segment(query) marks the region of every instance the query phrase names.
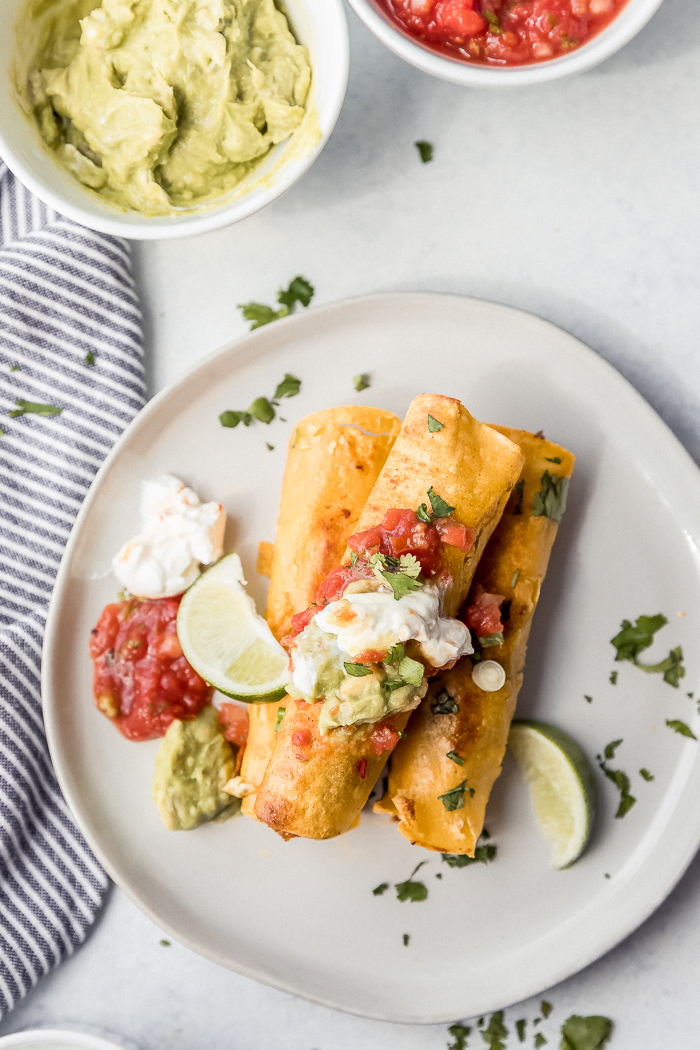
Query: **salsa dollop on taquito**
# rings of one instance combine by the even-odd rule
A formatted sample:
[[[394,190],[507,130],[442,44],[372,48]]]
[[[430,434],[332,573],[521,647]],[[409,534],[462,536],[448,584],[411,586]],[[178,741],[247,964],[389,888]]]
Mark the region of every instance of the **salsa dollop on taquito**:
[[[427,691],[427,674],[454,664],[463,655],[473,652],[469,631],[464,623],[442,614],[441,551],[443,543],[467,553],[474,544],[474,531],[450,518],[453,509],[431,487],[419,509],[388,509],[381,524],[349,537],[350,561],[333,570],[321,585],[314,604],[292,618],[292,632],[282,640],[289,647],[292,678],[288,695],[312,704],[323,699],[318,728],[323,736],[336,727],[380,722],[392,714],[414,710]]]

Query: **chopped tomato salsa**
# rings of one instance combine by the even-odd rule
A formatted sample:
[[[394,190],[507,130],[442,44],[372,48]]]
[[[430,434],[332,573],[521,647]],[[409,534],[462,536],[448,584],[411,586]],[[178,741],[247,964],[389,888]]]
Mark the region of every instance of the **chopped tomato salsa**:
[[[370,741],[374,750],[377,755],[393,750],[400,740],[399,732],[387,724],[380,725],[372,731],[370,737]]]
[[[466,610],[464,614],[464,621],[469,628],[474,631],[478,638],[483,638],[495,633],[503,632],[503,625],[501,618],[500,607],[504,600],[504,596],[496,594],[482,593],[477,596],[475,600]]]
[[[558,57],[578,48],[608,25],[625,5],[626,0],[379,0],[387,14],[405,30],[433,49],[453,57],[484,65],[506,66],[536,63]]]
[[[249,729],[249,718],[247,710],[239,705],[231,703],[221,703],[219,710],[219,722],[225,727],[223,737],[240,748],[246,743]]]
[[[210,701],[213,691],[193,669],[183,655],[176,632],[176,619],[180,596],[144,601],[133,599],[106,605],[90,638],[90,653],[94,664],[93,689],[95,704],[116,726],[127,739],[138,741],[163,736],[173,719],[192,720]]]

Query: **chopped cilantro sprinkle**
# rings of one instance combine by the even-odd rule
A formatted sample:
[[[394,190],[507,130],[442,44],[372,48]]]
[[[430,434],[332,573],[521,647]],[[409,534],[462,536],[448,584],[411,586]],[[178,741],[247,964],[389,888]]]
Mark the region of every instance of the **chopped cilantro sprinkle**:
[[[461,868],[477,863],[487,864],[496,858],[497,850],[497,845],[487,844],[489,845],[477,845],[474,853],[474,857],[470,857],[465,854],[463,855],[442,854],[442,858],[450,867]]]
[[[432,522],[432,516],[428,511],[426,503],[421,503],[416,512],[417,517],[422,521],[428,524]]]
[[[545,516],[559,524],[566,509],[569,479],[565,477],[560,477],[555,473],[551,474],[546,470],[541,479],[541,486],[540,490],[533,499],[533,516]]]
[[[504,643],[503,632],[496,632],[477,639],[480,646],[483,648],[501,645]]]
[[[88,351],[85,356],[85,361],[88,366],[95,366],[95,356],[92,351]]]
[[[274,408],[267,398],[261,396],[255,399],[251,405],[249,411],[253,417],[263,423],[268,424],[274,419],[275,413]]]
[[[219,419],[221,425],[228,428],[235,428],[239,423],[243,422],[245,426],[249,426],[252,420],[251,414],[247,412],[241,412],[229,410],[220,414]]]
[[[280,290],[277,297],[278,301],[290,310],[294,307],[295,303],[299,302],[304,307],[308,307],[315,292],[315,289],[307,279],[299,275],[292,280],[286,290]]]
[[[620,802],[615,817],[619,819],[623,818],[635,804],[637,800],[630,792],[630,784],[629,777],[621,770],[616,771],[609,768],[599,756],[599,766],[609,780],[617,787],[620,792]]]
[[[278,384],[273,399],[278,400],[284,397],[292,397],[298,395],[301,385],[301,380],[286,372],[283,380]]]
[[[642,615],[638,617],[634,625],[628,620],[623,620],[618,634],[610,642],[617,651],[616,661],[628,660],[640,669],[648,673],[661,673],[667,683],[677,688],[680,680],[687,673],[683,664],[683,652],[680,646],[671,650],[665,659],[655,664],[644,664],[637,659],[638,655],[652,645],[655,633],[669,622],[662,613],[651,616]]]
[[[455,508],[447,503],[444,499],[437,494],[431,485],[427,493],[432,509],[434,516],[439,518],[446,517],[452,514]]]
[[[403,935],[403,943],[404,947],[409,945],[410,935],[405,933]]]
[[[609,680],[611,684],[615,685],[617,684],[618,676],[618,672],[616,671],[612,671],[610,675],[610,679]]]
[[[408,657],[404,657],[399,663],[398,667],[400,676],[405,683],[416,687],[420,687],[423,681],[425,670],[423,664]]]
[[[252,301],[245,304],[238,304],[238,308],[242,312],[244,319],[251,322],[251,331],[269,323],[284,316],[288,313],[288,309],[277,311],[265,304]]]
[[[424,164],[432,161],[434,153],[434,145],[428,141],[423,140],[419,140],[414,143],[418,151],[421,160]]]
[[[432,415],[428,414],[427,419],[429,432],[433,433],[437,433],[444,429],[445,425],[433,417]]]
[[[454,1041],[448,1044],[447,1050],[464,1050],[467,1046],[467,1039],[471,1031],[471,1028],[460,1023],[452,1024],[448,1029],[448,1033],[452,1036]]]
[[[650,782],[656,778],[644,767],[639,770],[639,773],[645,781]]]
[[[686,723],[678,719],[667,720],[666,721],[666,725],[680,735],[697,741],[697,737]]]
[[[515,1021],[517,1034],[520,1042],[524,1042],[526,1037],[525,1033],[527,1020],[523,1018]]]
[[[274,450],[274,446],[268,442],[266,442],[266,446],[269,451],[273,451]]]
[[[13,372],[21,370],[21,365],[19,364],[15,364],[10,367],[10,372]]]
[[[352,662],[344,663],[344,667],[347,674],[353,677],[362,677],[372,675],[373,671],[371,667],[365,664]]]
[[[520,573],[520,568],[516,569],[511,581],[511,585],[510,583],[511,588],[514,588],[515,586]]]
[[[305,278],[298,276],[289,283],[288,289],[283,289],[278,292],[277,301],[281,304],[279,311],[267,305],[252,301],[246,304],[238,304],[238,308],[242,311],[244,319],[252,322],[251,331],[275,320],[287,316],[298,301],[304,308],[308,306],[314,294],[314,288]]]
[[[353,381],[354,388],[358,393],[370,387],[370,378],[368,374],[364,373],[354,376]]]
[[[275,728],[275,733],[277,734],[281,725],[282,720],[284,716],[285,710],[285,706],[279,706],[277,712]]]
[[[546,461],[559,465],[561,465],[562,461],[561,457],[545,457]]]
[[[541,1032],[536,1032],[533,1045],[536,1050],[537,1050],[547,1044],[547,1040]]]
[[[488,1025],[482,1032],[482,1038],[490,1050],[506,1050],[506,1045],[503,1041],[508,1037],[508,1029],[504,1026],[503,1021],[504,1012],[502,1010],[492,1014]]]
[[[411,575],[404,572],[396,573],[375,568],[375,575],[382,578],[384,582],[388,583],[393,592],[394,599],[398,601],[402,597],[421,588],[422,584]]]
[[[589,695],[584,694],[584,698],[587,702],[591,703],[593,699],[593,697]]]
[[[446,753],[446,757],[460,766],[464,766],[464,759],[458,755],[452,750]]]
[[[165,947],[170,946],[171,946],[171,942],[165,939],[161,939],[159,943],[160,945]]]
[[[604,750],[604,756],[606,760],[608,760],[613,758],[618,747],[623,743],[623,739],[619,739],[614,741],[613,741],[606,746]]]
[[[384,662],[388,664],[398,663],[405,657],[405,649],[403,643],[399,642],[390,648],[385,658]]]
[[[540,1009],[542,1014],[545,1019],[549,1017],[552,1011],[552,1004],[547,1001],[542,1000]]]
[[[459,708],[454,698],[443,688],[437,695],[435,699],[435,703],[431,705],[431,711],[435,714],[451,714],[459,712]]]
[[[389,887],[389,882],[384,882],[372,890],[373,895],[378,896],[383,895]]]
[[[49,404],[35,403],[21,399],[16,399],[15,403],[19,408],[9,411],[9,416],[13,418],[19,417],[28,414],[34,414],[46,417],[56,416],[62,414],[62,409]]]
[[[414,902],[420,902],[426,900],[428,896],[428,888],[421,882],[412,880],[417,872],[427,861],[422,861],[416,867],[409,878],[403,882],[395,885],[397,893],[397,899],[401,902],[409,901]]]
[[[600,1050],[609,1039],[613,1028],[612,1022],[607,1018],[600,1016],[586,1016],[572,1015],[565,1021],[560,1030],[562,1037],[561,1050]]]
[[[438,797],[443,804],[444,808],[449,812],[456,811],[464,806],[464,798],[467,793],[473,798],[475,792],[473,788],[466,788],[467,780],[466,778],[462,782]]]
[[[522,514],[523,507],[524,479],[521,478],[514,486],[514,492],[517,497],[513,510],[513,515],[518,515]]]

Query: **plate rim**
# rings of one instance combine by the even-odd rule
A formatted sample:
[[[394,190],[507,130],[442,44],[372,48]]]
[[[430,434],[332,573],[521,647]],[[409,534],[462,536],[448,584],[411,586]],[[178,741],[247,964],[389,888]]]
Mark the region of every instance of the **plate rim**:
[[[119,862],[106,854],[81,807],[80,799],[71,787],[67,758],[64,766],[59,737],[59,706],[53,694],[55,648],[59,630],[59,611],[74,549],[80,536],[82,524],[98,494],[102,479],[125,446],[166,399],[178,393],[196,373],[203,371],[218,360],[250,349],[253,357],[257,343],[266,341],[268,334],[264,328],[242,334],[206,354],[157,392],[124,430],[97,471],[74,522],[54,584],[47,617],[42,653],[42,708],[50,755],[58,782],[73,817],[84,838],[114,883],[154,924],[194,952],[231,971],[282,992],[340,1012],[377,1021],[414,1026],[449,1023],[455,1019],[442,1014],[408,1018],[381,1009],[361,1008],[306,991],[292,982],[261,971],[256,966],[233,961],[215,949],[204,946],[168,920],[163,918],[120,868]],[[403,291],[354,296],[324,304],[282,319],[276,332],[305,326],[311,318],[382,303],[443,299],[487,306],[556,330],[570,341],[570,351],[630,397],[656,431],[656,435],[676,457],[677,464],[691,478],[700,501],[700,469],[676,435],[627,378],[593,348],[561,326],[533,312],[485,298],[447,292]],[[586,968],[625,940],[653,914],[678,884],[700,847],[700,824],[694,839],[688,839],[662,889],[634,912],[621,929],[597,938],[593,949],[580,948],[565,966],[559,968],[554,979],[543,988],[541,979],[524,980],[517,998],[491,999],[473,1015],[499,1010],[543,992]],[[672,807],[677,807],[681,794]]]

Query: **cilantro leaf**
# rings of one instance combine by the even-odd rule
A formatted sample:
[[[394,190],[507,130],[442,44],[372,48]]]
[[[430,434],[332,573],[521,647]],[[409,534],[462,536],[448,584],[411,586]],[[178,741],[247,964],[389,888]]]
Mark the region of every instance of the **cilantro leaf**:
[[[375,569],[375,573],[382,577],[385,582],[389,584],[393,592],[394,599],[398,601],[401,597],[409,594],[421,588],[422,584],[418,581],[405,573],[401,573],[389,572]]]
[[[477,863],[481,863],[486,864],[491,862],[495,857],[497,853],[497,845],[486,845],[476,846],[473,858],[466,855],[462,855],[442,854],[442,858],[450,867],[461,868]]]
[[[520,1043],[525,1041],[526,1019],[523,1018],[516,1021],[516,1029]]]
[[[405,683],[419,688],[422,683],[425,670],[423,664],[410,658],[405,656],[400,662],[398,666],[400,676]]]
[[[344,667],[347,674],[353,677],[364,677],[373,674],[372,668],[365,664],[352,662],[344,663]]]
[[[486,19],[488,24],[489,29],[488,31],[496,35],[503,34],[504,32],[499,19],[495,13],[487,10],[482,10],[482,17]]]
[[[62,414],[62,409],[49,404],[34,403],[21,399],[16,399],[14,403],[20,407],[18,409],[12,410],[8,413],[11,418],[15,418],[28,414],[34,414],[45,417],[56,416]]]
[[[399,642],[390,648],[385,658],[384,662],[388,664],[398,663],[405,657],[405,649],[403,643]]]
[[[668,656],[663,660],[656,664],[652,665],[645,664],[634,660],[635,666],[648,673],[663,673],[663,680],[674,687],[678,688],[680,679],[685,677],[686,670],[683,664],[683,655],[682,648],[679,646],[670,651]]]
[[[521,478],[514,486],[514,491],[517,495],[517,499],[513,511],[514,516],[522,514],[523,507],[524,479]]]
[[[543,1000],[540,1007],[542,1015],[546,1019],[549,1017],[553,1009],[551,1003]]]
[[[444,429],[445,425],[433,417],[432,415],[428,414],[427,419],[429,432],[433,433],[437,433]]]
[[[252,415],[248,412],[229,411],[222,412],[219,418],[220,424],[225,427],[234,428],[242,421],[245,426],[249,426],[252,420]]]
[[[481,637],[477,639],[480,646],[483,648],[504,644],[503,632],[497,632]]]
[[[419,153],[422,163],[427,163],[433,160],[434,148],[433,143],[423,140],[419,140],[414,143]]]
[[[413,881],[413,877],[417,872],[427,861],[421,861],[406,881],[395,885],[397,893],[397,899],[401,902],[408,900],[414,902],[420,902],[426,900],[428,896],[428,888],[421,882],[417,881]]]
[[[370,379],[369,375],[365,373],[362,373],[355,376],[353,379],[354,388],[358,393],[370,387]]]
[[[603,760],[599,760],[599,766],[609,780],[617,787],[620,792],[620,802],[615,817],[620,819],[624,817],[629,810],[633,807],[637,800],[629,791],[630,785],[629,777],[621,770],[612,770],[608,768]]]
[[[372,892],[374,896],[378,896],[383,895],[385,891],[389,888],[389,882],[385,882],[377,886]]]
[[[536,1050],[547,1044],[547,1040],[541,1032],[536,1032],[533,1045]]]
[[[462,782],[438,797],[443,804],[444,808],[449,812],[456,811],[464,806],[464,796],[468,793],[472,798],[475,792],[473,788],[466,788],[467,780],[466,778]]]
[[[249,414],[263,423],[268,424],[275,418],[275,410],[267,398],[261,396],[254,400],[249,409]]]
[[[604,757],[609,760],[613,758],[618,747],[623,743],[623,739],[619,739],[610,743],[605,747],[604,752]]]
[[[400,679],[396,680],[386,679],[381,684],[382,689],[383,689],[390,693],[400,688],[404,688],[408,684]],[[400,732],[399,734],[400,738],[402,735]],[[405,738],[405,734],[403,734],[403,738]]]
[[[616,685],[617,684],[618,676],[618,670],[617,672],[616,670],[611,672],[609,680],[611,684]]]
[[[587,702],[591,703],[593,701],[593,697],[589,695],[584,694],[584,698]]]
[[[562,461],[561,457],[545,457],[546,461],[556,464],[561,465]]]
[[[545,516],[556,522],[560,522],[566,509],[569,479],[565,477],[560,477],[555,473],[551,474],[545,470],[541,480],[541,489],[535,496],[533,500],[533,516]]]
[[[252,301],[246,304],[238,304],[238,309],[240,309],[245,320],[252,322],[250,331],[254,330],[279,318],[286,315],[289,310],[285,309],[284,314],[280,311],[275,311],[271,306]]]
[[[460,766],[464,766],[464,759],[458,755],[456,753],[453,749],[446,753],[446,757]]]
[[[454,698],[443,688],[437,695],[435,699],[435,703],[431,705],[431,711],[435,714],[451,714],[459,712],[459,708]]]
[[[421,503],[416,512],[417,517],[422,521],[429,524],[432,522],[432,516],[428,511],[426,503]]]
[[[645,781],[650,782],[656,778],[645,768],[640,768],[639,773]]]
[[[298,395],[301,385],[301,380],[286,372],[284,378],[277,386],[274,395],[274,400],[278,400],[284,397],[292,397]]]
[[[314,288],[309,281],[302,276],[297,276],[290,283],[287,289],[279,291],[277,297],[279,303],[291,310],[297,302],[301,303],[303,307],[308,307],[315,292]]]
[[[471,1028],[460,1023],[449,1026],[448,1031],[455,1041],[447,1044],[447,1050],[464,1050],[467,1046],[467,1038],[471,1032]]]
[[[269,451],[273,451],[275,447],[276,446],[274,446],[268,442],[266,442],[266,446]]]
[[[161,939],[158,943],[162,946],[167,947],[171,946],[171,942],[166,939]]]
[[[560,1045],[560,1050],[600,1050],[609,1039],[612,1032],[612,1022],[607,1018],[600,1016],[587,1016],[571,1015],[560,1028],[562,1039]]]
[[[417,558],[411,554],[401,554],[399,562],[399,568],[401,572],[415,579],[421,574],[421,565]]]
[[[680,735],[697,741],[697,737],[686,723],[677,719],[667,720],[666,721],[666,725]]]
[[[85,356],[85,361],[88,366],[95,366],[95,356],[92,351],[88,351]]]
[[[18,364],[15,364],[10,367],[10,372],[13,372],[21,370],[22,365]]]
[[[655,633],[669,622],[663,614],[652,616],[640,615],[634,625],[628,620],[624,619],[621,624],[621,630],[610,642],[617,651],[615,661],[629,660],[633,662],[639,653],[651,646]]]
[[[506,1050],[506,1044],[502,1041],[508,1037],[508,1029],[504,1026],[503,1021],[504,1011],[499,1011],[492,1014],[489,1024],[486,1028],[482,1030],[482,1038],[490,1050]]]
[[[431,505],[434,516],[440,518],[449,516],[456,508],[451,506],[435,492],[432,485],[427,492]]]
[[[403,945],[408,947],[410,939],[410,935],[405,933],[403,935]]]

